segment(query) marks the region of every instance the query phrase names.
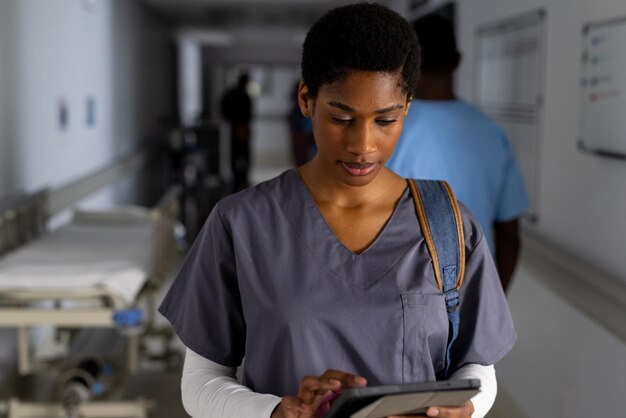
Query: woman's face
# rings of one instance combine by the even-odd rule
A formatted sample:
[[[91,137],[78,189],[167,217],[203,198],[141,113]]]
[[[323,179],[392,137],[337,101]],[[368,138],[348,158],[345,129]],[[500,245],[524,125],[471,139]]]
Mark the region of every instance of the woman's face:
[[[308,98],[306,85],[301,84],[298,98],[304,114],[312,118],[314,135],[318,150],[315,163],[320,164],[325,174],[333,175],[350,186],[360,186],[368,184],[375,178],[391,155],[402,130],[403,122],[411,102],[400,86],[400,73],[352,71],[345,79],[331,84],[321,85],[316,98]]]

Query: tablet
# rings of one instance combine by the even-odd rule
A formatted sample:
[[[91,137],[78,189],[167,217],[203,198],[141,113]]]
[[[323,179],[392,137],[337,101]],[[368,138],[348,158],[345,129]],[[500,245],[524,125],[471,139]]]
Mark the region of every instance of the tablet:
[[[463,379],[457,380],[422,383],[352,388],[344,390],[334,403],[326,418],[383,418],[391,415],[424,414],[428,406],[455,406],[460,405],[470,399],[480,391],[480,379]]]

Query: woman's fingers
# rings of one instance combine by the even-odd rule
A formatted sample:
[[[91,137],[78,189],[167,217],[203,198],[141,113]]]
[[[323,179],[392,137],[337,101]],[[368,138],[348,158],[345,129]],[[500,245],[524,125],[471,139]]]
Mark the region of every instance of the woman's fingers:
[[[306,376],[301,380],[298,397],[304,402],[309,403],[314,401],[318,397],[324,397],[331,391],[341,389],[341,382],[336,379],[313,376]]]
[[[320,376],[323,377],[330,378],[339,380],[343,386],[350,387],[361,387],[367,385],[367,381],[364,377],[341,371],[340,370],[328,369]]]
[[[300,398],[293,396],[284,396],[281,401],[280,407],[282,411],[284,418],[309,418],[314,416],[315,410],[312,406],[304,403],[302,401]]]
[[[427,409],[426,414],[413,415],[393,416],[389,416],[386,418],[397,418],[420,417],[427,417],[450,418],[471,418],[472,413],[474,412],[474,408],[472,403],[469,401],[458,407],[446,407],[432,406]]]
[[[449,418],[470,418],[474,410],[473,405],[471,401],[467,401],[462,405],[458,407],[441,407],[437,406],[429,407],[426,412],[426,416],[430,417]]]
[[[366,379],[360,376],[337,370],[329,369],[319,376],[306,376],[301,379],[297,396],[285,396],[281,402],[281,410],[284,414],[285,418],[306,418],[313,417],[319,410],[323,413],[330,409],[330,404],[341,390],[345,387],[359,387],[367,385]]]
[[[338,392],[343,387],[359,387],[367,385],[366,379],[360,376],[337,370],[329,369],[319,376],[307,376],[301,379],[298,397],[299,396],[303,401],[308,403],[312,402],[317,398],[327,396],[330,391]]]
[[[317,410],[317,414],[321,417],[325,417],[328,412],[330,411],[332,404],[337,397],[339,396],[339,392],[330,391],[322,400]]]
[[[300,400],[296,397],[290,396],[284,396],[281,401],[279,408],[281,413],[276,417],[293,418],[297,418],[300,412],[299,409]],[[274,416],[271,417],[274,418]]]

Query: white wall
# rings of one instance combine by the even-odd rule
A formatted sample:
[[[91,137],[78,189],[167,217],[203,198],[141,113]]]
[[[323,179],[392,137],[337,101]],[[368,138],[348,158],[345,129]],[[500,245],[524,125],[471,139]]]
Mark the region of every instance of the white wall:
[[[14,89],[12,88],[11,81],[13,77],[13,50],[10,46],[13,41],[14,36],[12,15],[15,8],[14,3],[4,2],[0,2],[0,196],[7,193],[10,188],[10,183],[9,176],[14,170],[13,157],[13,152],[16,141],[13,129],[13,115],[11,103],[15,101]]]
[[[464,55],[464,63],[458,76],[459,90],[462,96],[473,99],[475,31],[477,26],[542,7],[547,11],[547,60],[545,72],[545,106],[539,208],[539,223],[530,227],[546,238],[611,275],[626,281],[626,223],[624,219],[626,208],[626,162],[583,154],[577,149],[578,111],[581,46],[581,27],[587,22],[626,16],[626,3],[619,0],[531,0],[523,2],[512,0],[475,0],[471,2],[457,2],[459,45]],[[509,297],[520,339],[512,353],[497,367],[502,388],[529,417],[560,417],[623,416],[623,398],[626,388],[623,378],[626,372],[626,344],[584,315],[543,284],[542,276],[546,274],[530,265],[522,265],[516,275]]]
[[[168,33],[134,1],[16,0],[3,0],[1,4],[0,23],[2,34],[0,58],[4,63],[0,68],[0,105],[3,124],[0,128],[2,176],[0,196],[19,189],[31,191],[43,187],[59,187],[105,166],[131,151],[142,140],[157,131],[157,116],[166,113],[171,107],[168,96]],[[61,101],[65,102],[69,111],[69,121],[65,129],[60,128],[58,121],[58,106]],[[89,97],[95,101],[95,126],[88,126],[86,122],[86,103]],[[8,117],[11,123],[5,124]]]

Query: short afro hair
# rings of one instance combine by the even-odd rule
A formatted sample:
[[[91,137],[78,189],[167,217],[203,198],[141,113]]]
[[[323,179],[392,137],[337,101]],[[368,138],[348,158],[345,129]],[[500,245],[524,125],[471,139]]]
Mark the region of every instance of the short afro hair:
[[[417,20],[413,23],[413,27],[416,33],[421,46],[422,57],[421,70],[426,73],[446,73],[454,71],[459,63],[460,55],[458,51],[455,36],[453,23],[450,19],[436,14],[431,14]]]
[[[312,97],[316,97],[319,89],[322,85],[331,83],[344,79],[350,71],[401,72],[402,78],[401,89],[407,96],[411,96],[419,77],[420,57],[420,47],[415,33],[410,24],[401,16],[385,6],[373,3],[358,3],[332,9],[323,16],[310,28],[303,45],[301,68],[303,81]]]

